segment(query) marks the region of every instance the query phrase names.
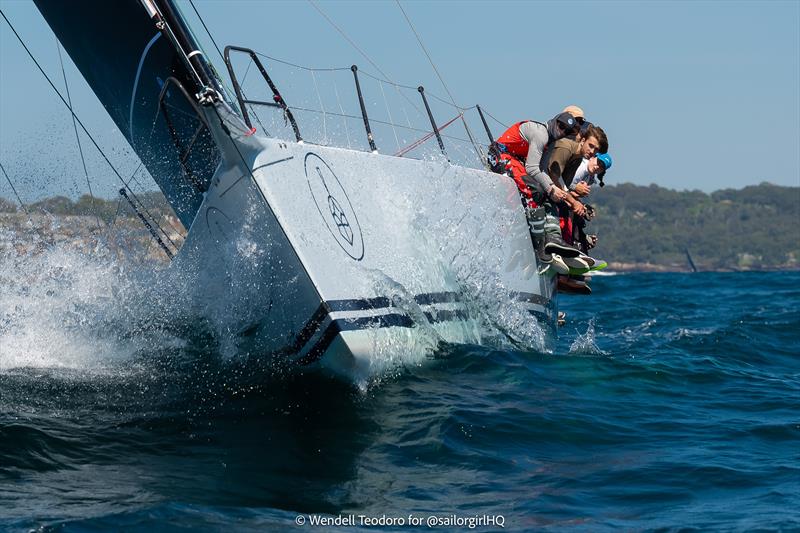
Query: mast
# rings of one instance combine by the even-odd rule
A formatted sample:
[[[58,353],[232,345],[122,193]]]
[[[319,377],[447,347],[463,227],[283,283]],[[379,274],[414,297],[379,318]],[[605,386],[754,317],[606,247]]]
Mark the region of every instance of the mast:
[[[195,93],[201,103],[209,103],[214,101],[224,93],[203,52],[195,40],[184,20],[171,0],[140,0],[151,16],[157,21],[156,25],[172,43],[179,55],[195,78],[197,83]],[[203,98],[209,98],[207,102],[203,102]]]
[[[696,273],[697,269],[688,249],[689,248],[685,248],[685,252],[687,260],[688,263],[692,271],[692,272]]]

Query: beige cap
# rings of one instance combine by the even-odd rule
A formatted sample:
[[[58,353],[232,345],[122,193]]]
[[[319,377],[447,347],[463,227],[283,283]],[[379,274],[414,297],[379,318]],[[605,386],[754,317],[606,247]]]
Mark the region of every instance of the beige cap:
[[[585,116],[583,110],[579,107],[574,105],[570,105],[566,107],[565,107],[563,111],[561,112],[568,112],[576,118],[585,118]]]

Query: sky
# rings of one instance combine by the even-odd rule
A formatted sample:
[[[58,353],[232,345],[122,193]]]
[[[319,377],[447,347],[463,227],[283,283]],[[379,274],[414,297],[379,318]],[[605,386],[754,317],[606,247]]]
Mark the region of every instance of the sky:
[[[546,2],[404,1],[400,2],[444,80],[443,87],[396,2],[295,1],[289,2],[194,0],[194,4],[219,45],[236,44],[303,66],[340,67],[356,64],[364,71],[381,71],[393,81],[410,86],[424,85],[429,92],[467,107],[477,103],[506,125],[524,119],[547,120],[568,104],[578,104],[608,135],[614,164],[607,176],[607,183],[656,184],[674,189],[711,191],[768,182],[800,187],[800,1]],[[49,194],[80,195],[87,189],[69,113],[39,73],[4,21],[0,21],[0,160],[26,202]],[[65,56],[65,70],[75,110],[123,174],[132,172],[138,162],[72,63]],[[30,0],[0,0],[1,8],[61,90],[63,81],[55,38]],[[120,186],[86,138],[82,139],[94,193],[112,198]],[[187,1],[178,1],[217,70],[224,71],[221,61]],[[307,78],[288,79],[274,76],[288,102],[312,82]],[[8,184],[0,176],[0,196],[12,198]],[[352,43],[318,12],[323,11]],[[494,136],[503,129],[492,120]]]

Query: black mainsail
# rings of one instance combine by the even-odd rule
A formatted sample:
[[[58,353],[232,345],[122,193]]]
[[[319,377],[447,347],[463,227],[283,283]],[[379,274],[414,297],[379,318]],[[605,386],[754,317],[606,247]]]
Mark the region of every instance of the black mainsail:
[[[205,123],[205,116],[197,107],[194,96],[209,87],[217,90],[220,86],[201,57],[202,53],[171,2],[164,0],[34,0],[37,7],[96,95],[163,192],[184,226],[188,228],[199,208],[210,180],[220,160],[217,148]],[[170,19],[168,24],[163,22],[165,17]]]

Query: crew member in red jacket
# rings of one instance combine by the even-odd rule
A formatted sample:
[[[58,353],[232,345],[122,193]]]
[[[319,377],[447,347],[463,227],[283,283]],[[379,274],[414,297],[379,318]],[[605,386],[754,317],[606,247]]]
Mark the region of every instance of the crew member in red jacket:
[[[571,195],[552,181],[548,174],[540,168],[541,159],[547,145],[559,139],[576,135],[584,119],[582,110],[576,106],[570,106],[546,123],[527,120],[516,123],[503,133],[492,146],[490,163],[494,171],[506,174],[513,178],[517,185],[527,208],[527,213],[535,248],[541,262],[553,265],[557,271],[564,273],[569,270],[559,256],[554,263],[552,254],[559,254],[570,257],[578,255],[578,250],[568,245],[559,239],[549,238],[545,251],[545,211],[538,205],[545,202],[564,203],[572,207],[580,208],[580,203]]]

